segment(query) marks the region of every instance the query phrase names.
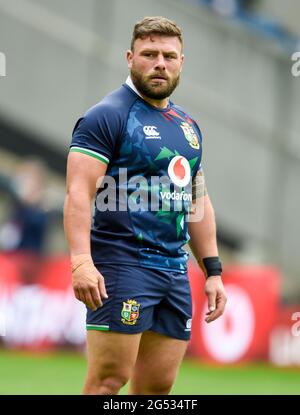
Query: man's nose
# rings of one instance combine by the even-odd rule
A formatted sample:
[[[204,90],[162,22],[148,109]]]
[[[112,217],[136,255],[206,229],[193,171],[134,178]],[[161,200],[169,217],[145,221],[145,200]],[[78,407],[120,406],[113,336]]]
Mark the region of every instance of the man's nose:
[[[163,55],[158,55],[156,60],[155,63],[155,69],[165,70],[166,65],[165,64],[165,60]]]

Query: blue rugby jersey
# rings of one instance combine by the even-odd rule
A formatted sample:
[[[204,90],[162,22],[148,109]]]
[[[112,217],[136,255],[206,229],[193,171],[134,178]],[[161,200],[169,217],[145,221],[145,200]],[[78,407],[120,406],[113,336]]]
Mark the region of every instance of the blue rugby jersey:
[[[91,232],[91,252],[95,264],[116,263],[185,272],[188,255],[182,246],[189,241],[187,217],[191,201],[191,182],[201,165],[202,147],[202,137],[198,124],[184,111],[170,101],[167,108],[161,109],[154,107],[142,99],[129,78],[120,88],[108,95],[101,101],[86,112],[77,122],[74,128],[70,150],[84,153],[96,158],[107,164],[106,176],[96,193],[95,208]]]

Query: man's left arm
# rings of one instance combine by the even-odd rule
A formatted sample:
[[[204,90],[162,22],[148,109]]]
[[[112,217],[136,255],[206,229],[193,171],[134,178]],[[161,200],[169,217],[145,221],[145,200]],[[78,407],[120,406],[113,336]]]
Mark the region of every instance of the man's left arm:
[[[201,192],[193,187],[193,198],[197,205],[202,204],[203,211],[202,220],[189,221],[189,232],[190,238],[189,245],[199,265],[202,269],[206,277],[205,290],[208,300],[208,310],[205,321],[209,323],[215,320],[223,314],[227,300],[221,277],[221,264],[218,258],[218,252],[216,234],[216,226],[214,210],[204,185]]]

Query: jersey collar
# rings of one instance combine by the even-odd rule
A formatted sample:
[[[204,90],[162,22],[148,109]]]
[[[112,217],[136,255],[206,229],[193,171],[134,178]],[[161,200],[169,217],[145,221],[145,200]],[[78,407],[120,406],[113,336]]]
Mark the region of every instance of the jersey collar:
[[[128,76],[125,83],[138,95],[142,98],[141,94],[140,94],[135,86],[132,81],[131,77],[129,76]]]

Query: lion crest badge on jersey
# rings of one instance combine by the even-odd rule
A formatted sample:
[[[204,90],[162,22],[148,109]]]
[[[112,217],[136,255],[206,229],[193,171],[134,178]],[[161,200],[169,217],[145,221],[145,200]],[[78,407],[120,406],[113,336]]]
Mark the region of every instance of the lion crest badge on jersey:
[[[200,147],[200,146],[197,135],[194,130],[192,126],[186,122],[182,122],[180,125],[186,138],[189,143],[190,146],[195,149],[199,149]]]
[[[123,324],[130,325],[135,325],[139,316],[140,303],[139,305],[136,300],[130,299],[126,301],[128,302],[123,302],[123,307],[121,313],[122,318],[121,320]]]

